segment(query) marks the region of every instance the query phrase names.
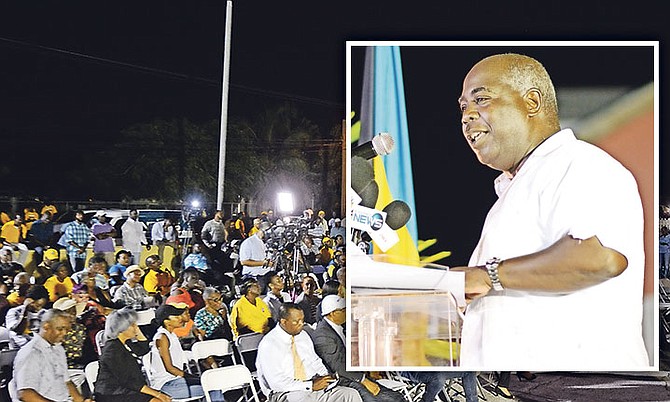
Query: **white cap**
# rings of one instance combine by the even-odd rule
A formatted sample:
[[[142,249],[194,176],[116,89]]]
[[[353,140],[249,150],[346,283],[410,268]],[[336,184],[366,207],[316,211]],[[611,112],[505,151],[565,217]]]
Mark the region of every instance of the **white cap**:
[[[346,308],[346,304],[345,300],[337,295],[326,295],[321,302],[321,310],[323,317],[330,313],[336,310],[344,309]]]

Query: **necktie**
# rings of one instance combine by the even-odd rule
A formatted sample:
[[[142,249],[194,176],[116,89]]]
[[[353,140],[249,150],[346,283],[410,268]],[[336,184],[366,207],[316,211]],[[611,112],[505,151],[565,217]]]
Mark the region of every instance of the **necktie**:
[[[297,351],[297,348],[295,342],[295,338],[293,335],[291,338],[291,346],[293,358],[294,368],[294,379],[301,381],[305,381],[306,379],[305,369],[302,361]]]

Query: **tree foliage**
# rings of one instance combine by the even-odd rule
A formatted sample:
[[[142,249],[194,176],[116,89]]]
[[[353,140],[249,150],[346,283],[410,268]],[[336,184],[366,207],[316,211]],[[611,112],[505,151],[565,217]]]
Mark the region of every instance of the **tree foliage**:
[[[230,118],[227,132],[224,186],[224,201],[238,202],[242,199],[253,202],[260,208],[273,207],[277,191],[291,191],[296,197],[296,208],[317,207],[335,207],[339,204],[341,172],[341,126],[324,133],[289,103],[267,110],[253,119]],[[220,126],[218,121],[197,123],[184,119],[157,119],[151,122],[133,125],[122,131],[114,145],[103,152],[115,155],[107,165],[92,164],[92,174],[104,175],[107,187],[97,187],[97,196],[112,199],[141,199],[156,200],[168,203],[179,202],[195,195],[210,203],[216,201],[219,155]],[[89,153],[86,157],[96,160],[100,157],[100,150]]]

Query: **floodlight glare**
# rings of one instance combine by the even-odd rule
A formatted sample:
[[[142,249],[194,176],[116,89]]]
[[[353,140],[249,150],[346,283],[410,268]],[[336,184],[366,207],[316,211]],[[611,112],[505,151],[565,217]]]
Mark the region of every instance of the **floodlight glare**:
[[[294,208],[293,199],[293,197],[291,193],[283,192],[277,194],[278,205],[278,209],[283,212],[293,212]]]
[[[200,206],[200,201],[198,200],[192,200],[191,203],[191,207],[194,208],[199,208]]]

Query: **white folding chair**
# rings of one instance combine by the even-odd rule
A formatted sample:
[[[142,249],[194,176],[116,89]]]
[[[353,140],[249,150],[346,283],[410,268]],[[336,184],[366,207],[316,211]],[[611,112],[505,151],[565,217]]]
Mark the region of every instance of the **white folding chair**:
[[[244,354],[258,350],[258,346],[264,334],[258,333],[250,333],[241,335],[235,340],[235,344],[242,364],[248,368],[253,378],[256,378],[256,370],[255,361],[252,361],[248,356],[245,360]]]
[[[202,373],[199,363],[200,360],[205,359],[211,356],[224,357],[224,358],[229,356],[233,365],[237,363],[236,361],[231,343],[225,339],[215,339],[211,340],[207,340],[195,342],[191,347],[191,353],[189,359],[194,362],[199,374],[203,374]]]
[[[95,343],[94,347],[99,356],[103,355],[102,354],[102,349],[104,345],[105,341],[104,336],[104,329],[103,329],[99,331],[98,331],[95,336]]]
[[[138,318],[137,323],[138,326],[141,326],[150,324],[151,322],[155,317],[155,309],[151,308],[150,309],[137,311]]]
[[[150,352],[142,356],[142,361],[143,369],[145,373],[150,388],[152,385],[150,382],[150,375],[149,375],[151,368],[152,357],[152,353]],[[201,401],[204,397],[191,397],[187,398],[180,399],[172,398],[172,402],[182,402]]]
[[[98,373],[99,369],[99,361],[92,361],[85,366],[84,370],[86,378],[87,383],[90,390],[92,393],[94,390],[94,385],[97,380]]]
[[[240,389],[244,389],[246,396],[246,390],[250,388],[254,402],[260,402],[256,389],[254,385],[254,381],[248,368],[243,365],[234,365],[205,371],[201,378],[201,384],[203,388],[207,402],[212,402],[208,392],[218,390],[224,393],[231,390]]]

